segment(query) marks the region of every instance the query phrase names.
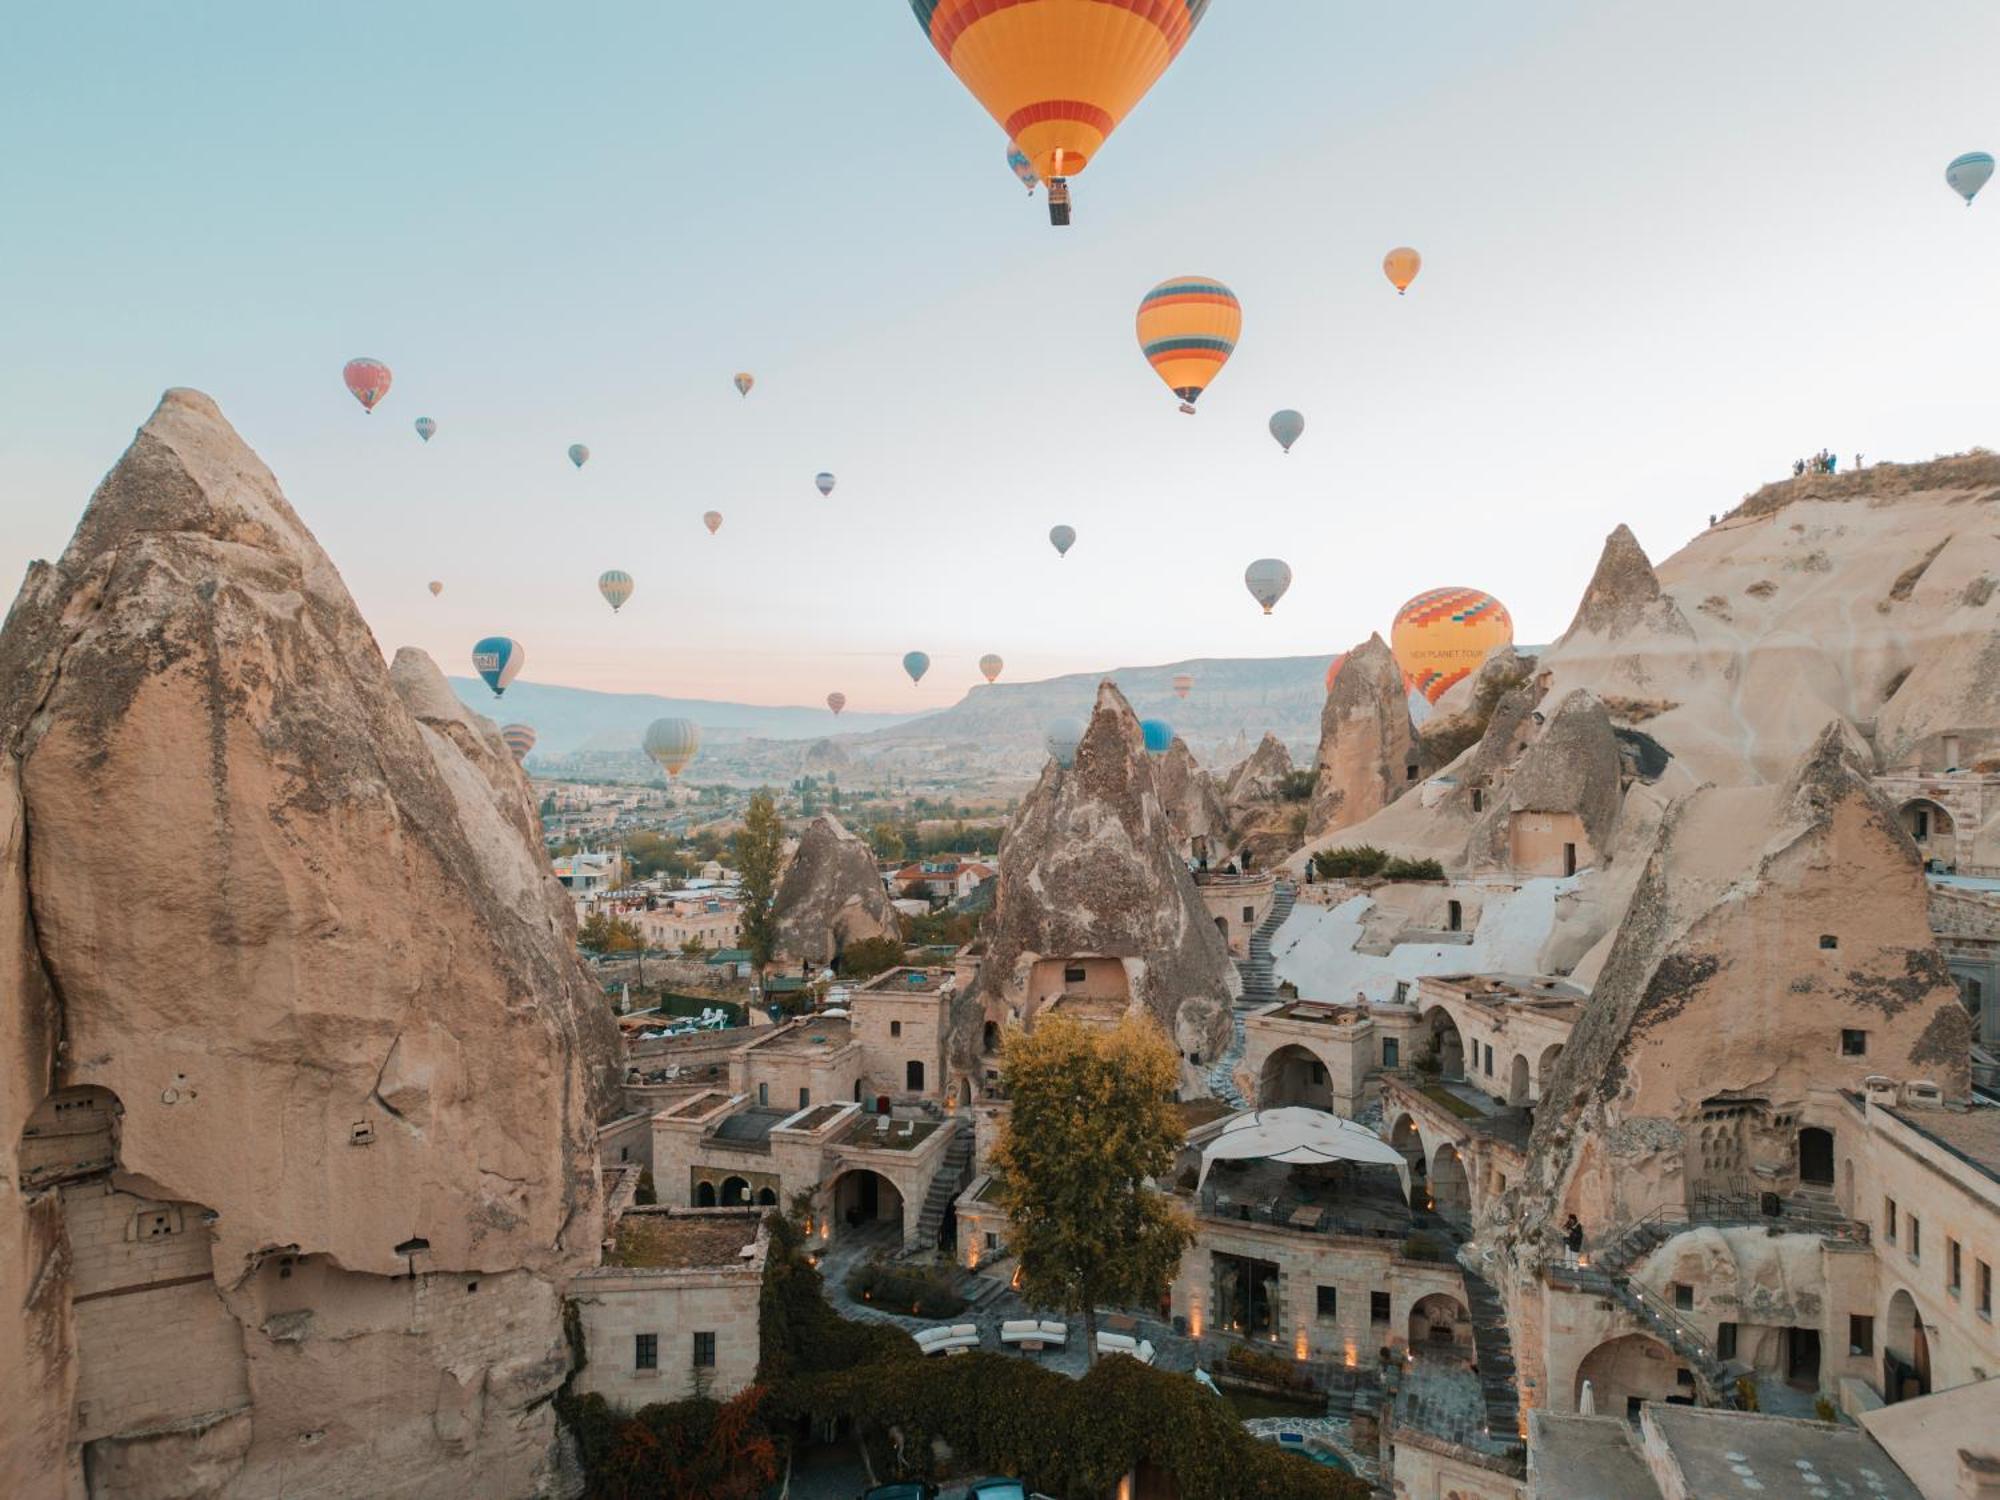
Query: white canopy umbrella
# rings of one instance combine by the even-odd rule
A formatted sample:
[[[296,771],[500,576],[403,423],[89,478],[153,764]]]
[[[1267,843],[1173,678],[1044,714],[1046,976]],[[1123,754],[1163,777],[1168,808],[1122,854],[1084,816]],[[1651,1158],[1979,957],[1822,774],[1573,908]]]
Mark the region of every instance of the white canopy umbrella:
[[[1406,1199],[1409,1193],[1409,1166],[1402,1153],[1360,1123],[1322,1110],[1299,1105],[1243,1113],[1228,1121],[1204,1149],[1199,1185],[1204,1184],[1213,1162],[1220,1160],[1273,1160],[1290,1164],[1327,1163],[1345,1161],[1396,1167]]]

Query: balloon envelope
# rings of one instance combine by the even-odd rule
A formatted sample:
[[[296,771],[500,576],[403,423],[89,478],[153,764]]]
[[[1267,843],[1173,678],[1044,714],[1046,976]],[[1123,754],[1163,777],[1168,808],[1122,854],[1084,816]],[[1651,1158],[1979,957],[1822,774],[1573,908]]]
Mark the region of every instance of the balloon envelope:
[[[1171,278],[1157,285],[1142,298],[1136,321],[1138,342],[1145,357],[1168,388],[1181,398],[1183,409],[1189,411],[1233,351],[1241,329],[1241,305],[1227,286],[1212,278],[1192,275]]]
[[[1207,7],[1204,0],[1166,0],[1162,3],[1102,3],[1098,0],[1041,0],[1029,5],[912,0],[914,15],[937,52],[1045,181],[1081,173],[1119,123],[1154,84],[1184,46]]]
[[[734,375],[733,382],[740,395],[746,398],[755,383],[755,378],[750,372],[740,371]]]
[[[1244,578],[1246,587],[1268,615],[1290,587],[1293,575],[1289,565],[1278,559],[1266,558],[1255,561],[1246,568]]]
[[[652,722],[646,730],[642,742],[645,753],[656,761],[673,779],[693,759],[699,748],[701,736],[699,726],[691,720],[683,718],[662,718]]]
[[[416,432],[423,441],[428,442],[433,436],[437,428],[436,422],[428,416],[421,416],[415,420],[414,427]]]
[[[1968,206],[1979,191],[1991,177],[1994,170],[1995,158],[1982,150],[1963,154],[1954,159],[1946,168],[1946,180],[1951,187],[1964,198]]]
[[[1059,554],[1065,556],[1075,542],[1077,533],[1073,527],[1065,524],[1058,524],[1050,529],[1049,539]]]
[[[1049,752],[1059,765],[1066,768],[1072,765],[1077,748],[1084,733],[1084,725],[1080,720],[1073,718],[1060,718],[1050,722],[1045,731],[1045,744]]]
[[[1010,143],[1007,152],[1007,162],[1010,169],[1031,195],[1039,184],[1040,179],[1033,165],[1019,149]]]
[[[530,726],[519,722],[502,726],[501,733],[502,737],[517,763],[523,762],[527,754],[531,752],[537,740],[536,731]]]
[[[599,591],[616,613],[629,598],[634,590],[634,581],[629,573],[614,569],[601,573],[598,583]]]
[[[930,666],[930,659],[927,654],[921,651],[911,651],[903,657],[902,665],[914,684],[919,682]]]
[[[1448,587],[1425,591],[1406,602],[1396,614],[1391,632],[1391,647],[1409,688],[1433,704],[1453,685],[1475,671],[1491,649],[1512,643],[1514,626],[1504,604],[1479,589]]]
[[[365,411],[371,413],[377,403],[388,393],[393,379],[392,373],[387,365],[372,358],[356,358],[347,362],[343,369],[343,379],[347,388],[363,406]]]
[[[723,520],[722,514],[717,511],[711,510],[704,513],[703,522],[707,529],[712,535],[718,532]]]
[[[1145,719],[1140,724],[1145,748],[1148,753],[1157,756],[1164,755],[1170,747],[1173,739],[1173,730],[1167,722],[1159,719]]]
[[[1421,268],[1421,257],[1415,249],[1408,247],[1397,247],[1384,256],[1383,267],[1385,274],[1401,295],[1413,281]]]
[[[832,712],[836,717],[840,714],[846,705],[847,699],[844,693],[837,691],[828,694],[825,701]]]
[[[835,476],[830,472],[822,471],[815,476],[815,485],[823,496],[831,495],[836,483]]]
[[[1004,661],[998,654],[988,653],[980,658],[978,665],[981,672],[989,684],[996,680],[1004,668]]]
[[[584,444],[578,443],[570,446],[567,451],[570,461],[579,469],[586,463],[590,456],[590,449]]]
[[[1280,444],[1283,450],[1287,452],[1303,433],[1305,421],[1301,413],[1285,408],[1273,414],[1269,421],[1269,429],[1272,435]]]
[[[481,638],[472,649],[472,663],[476,671],[498,698],[518,674],[525,659],[524,649],[519,642],[504,636]]]
[[[435,597],[441,594],[444,586],[442,582],[437,580],[431,580],[428,585],[429,592]]]
[[[1346,653],[1341,653],[1334,656],[1326,671],[1324,681],[1326,690],[1331,693],[1336,679],[1346,659]]]
[[[1176,673],[1172,681],[1172,686],[1176,696],[1184,700],[1189,696],[1195,680],[1193,674],[1186,672]]]

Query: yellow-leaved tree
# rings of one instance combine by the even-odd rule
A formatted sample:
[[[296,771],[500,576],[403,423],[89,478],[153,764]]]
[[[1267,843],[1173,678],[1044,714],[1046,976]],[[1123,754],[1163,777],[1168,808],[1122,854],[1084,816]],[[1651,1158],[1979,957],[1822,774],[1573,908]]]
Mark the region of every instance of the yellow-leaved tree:
[[[1020,1263],[1020,1293],[1030,1304],[1082,1314],[1089,1360],[1096,1360],[1096,1310],[1100,1304],[1153,1306],[1194,1236],[1192,1223],[1167,1195],[1148,1183],[1169,1175],[1185,1135],[1174,1097],[1178,1076],[1178,1055],[1154,1023],[1130,1016],[1109,1032],[1093,1030],[1070,1018],[1044,1015],[1030,1031],[1010,1030],[1002,1051],[1003,1078],[1011,1103],[990,1160],[998,1201],[1012,1219],[1008,1244]]]

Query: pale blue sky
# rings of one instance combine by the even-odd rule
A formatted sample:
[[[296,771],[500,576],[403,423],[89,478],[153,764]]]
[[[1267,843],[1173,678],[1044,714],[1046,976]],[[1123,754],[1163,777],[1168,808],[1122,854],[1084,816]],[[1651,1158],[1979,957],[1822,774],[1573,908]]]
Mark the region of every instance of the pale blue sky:
[[[772,0],[759,4],[106,4],[17,7],[0,59],[0,580],[60,550],[89,491],[166,385],[213,393],[332,553],[386,648],[418,643],[460,673],[472,639],[498,630],[527,644],[525,679],[767,702],[813,701],[839,687],[857,709],[913,709],[955,701],[992,649],[1016,677],[1193,656],[1344,650],[1424,586],[1469,583],[1500,594],[1528,641],[1561,631],[1608,529],[1628,520],[1657,559],[1800,452],[1918,458],[2000,438],[2000,186],[1967,212],[1941,181],[1951,155],[2000,144],[2000,6],[1984,0],[1349,5],[1331,0],[1217,0],[1179,61],[1076,183],[1076,224],[1058,232],[1011,180],[999,131],[929,49],[902,0]],[[1187,420],[1136,352],[1131,315],[1154,281],[1192,271],[1229,282],[1246,310],[1239,352]],[[397,386],[372,418],[340,386],[340,364],[362,353],[391,363]],[[1298,581],[1269,620],[1241,588],[1246,562],[1284,556]],[[1392,244],[1420,247],[1425,272],[1400,302],[1378,269]],[[593,591],[603,567],[631,570],[637,593],[615,619]],[[1305,411],[1308,433],[1287,458],[1263,427],[1286,404]],[[898,667],[913,646],[935,661],[920,689]],[[1059,519],[1081,534],[1063,562],[1044,540]],[[760,379],[747,403],[728,384],[738,367]]]

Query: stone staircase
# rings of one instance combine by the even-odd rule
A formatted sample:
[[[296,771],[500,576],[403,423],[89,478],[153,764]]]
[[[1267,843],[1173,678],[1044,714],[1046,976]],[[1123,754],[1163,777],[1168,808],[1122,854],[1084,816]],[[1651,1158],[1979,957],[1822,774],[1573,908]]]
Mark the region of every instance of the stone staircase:
[[[1487,1432],[1494,1440],[1508,1444],[1516,1441],[1519,1428],[1518,1378],[1503,1302],[1489,1282],[1469,1268],[1461,1265],[1473,1333],[1478,1376],[1485,1408]]]
[[[917,1222],[917,1253],[929,1251],[938,1245],[945,1216],[953,1201],[969,1182],[975,1144],[971,1118],[964,1115],[955,1116],[952,1127],[954,1133],[924,1200]]]
[[[1272,938],[1293,910],[1296,892],[1290,883],[1281,879],[1275,884],[1272,904],[1264,920],[1248,939],[1246,958],[1236,961],[1243,991],[1234,1004],[1231,1022],[1232,1031],[1231,1044],[1207,1074],[1210,1091],[1217,1098],[1238,1109],[1248,1106],[1234,1080],[1233,1074],[1246,1049],[1245,1014],[1278,1000],[1271,948]]]

